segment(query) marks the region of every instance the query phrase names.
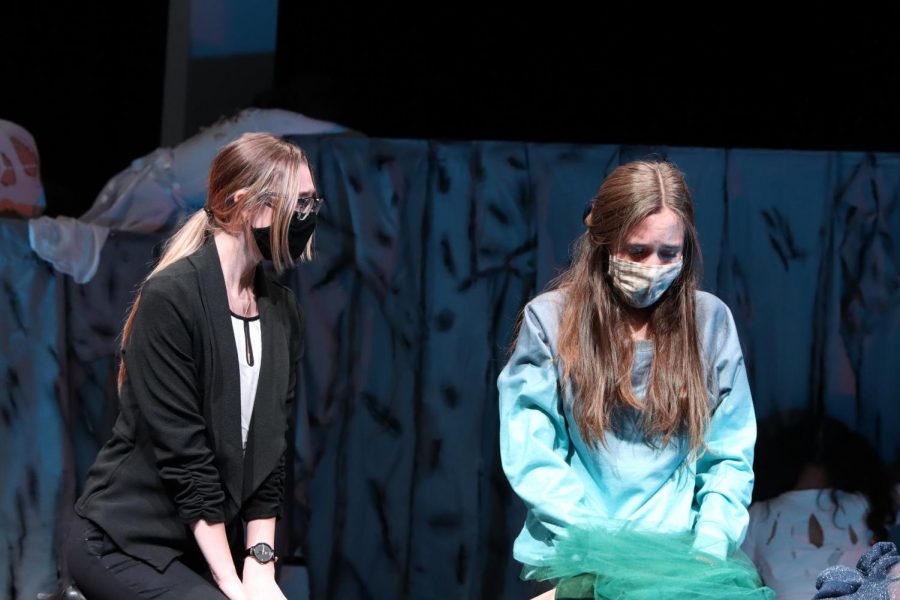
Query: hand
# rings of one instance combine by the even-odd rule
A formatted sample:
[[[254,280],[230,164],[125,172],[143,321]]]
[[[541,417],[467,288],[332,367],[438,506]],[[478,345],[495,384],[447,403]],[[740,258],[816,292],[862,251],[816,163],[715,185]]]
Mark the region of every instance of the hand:
[[[260,564],[254,559],[249,557],[245,560],[243,574],[243,586],[248,600],[287,600],[275,581],[275,576],[274,563]]]
[[[248,600],[287,600],[286,598],[274,580],[273,578],[267,581],[263,580],[244,583],[244,587]]]
[[[236,575],[217,582],[218,587],[229,600],[248,600],[248,597],[240,579]]]

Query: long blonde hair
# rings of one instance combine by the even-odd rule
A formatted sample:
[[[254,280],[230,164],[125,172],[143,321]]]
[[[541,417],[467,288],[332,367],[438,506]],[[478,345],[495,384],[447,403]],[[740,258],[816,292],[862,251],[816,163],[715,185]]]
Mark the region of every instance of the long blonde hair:
[[[707,376],[701,357],[695,313],[695,294],[699,278],[701,255],[694,217],[693,203],[683,175],[668,162],[634,161],[618,167],[603,182],[593,203],[586,232],[577,240],[572,264],[553,284],[565,291],[566,300],[561,317],[559,345],[563,384],[571,384],[575,397],[574,416],[584,438],[603,441],[605,432],[610,430],[617,410],[628,407],[639,410],[646,440],[664,445],[677,435],[685,435],[693,454],[701,448],[710,416]],[[682,269],[678,277],[655,305],[649,309],[649,331],[655,344],[646,396],[642,401],[636,397],[631,384],[633,345],[626,317],[627,306],[612,287],[607,275],[609,258],[641,220],[667,207],[679,216],[685,230]]]
[[[272,255],[275,268],[280,272],[292,266],[294,261],[290,255],[287,233],[295,208],[295,201],[302,191],[302,168],[311,168],[303,151],[292,143],[266,133],[246,133],[224,147],[214,156],[209,173],[206,206],[192,215],[167,242],[161,258],[141,285],[175,262],[198,251],[210,234],[219,229],[234,235],[241,235],[252,244],[250,213],[265,204],[273,208],[272,235]],[[140,288],[124,325],[121,340],[121,350],[126,347],[140,300]],[[125,363],[121,359],[117,381],[120,392],[125,378]],[[310,259],[313,242],[311,238],[301,259]],[[235,194],[242,190],[246,192],[239,200]]]

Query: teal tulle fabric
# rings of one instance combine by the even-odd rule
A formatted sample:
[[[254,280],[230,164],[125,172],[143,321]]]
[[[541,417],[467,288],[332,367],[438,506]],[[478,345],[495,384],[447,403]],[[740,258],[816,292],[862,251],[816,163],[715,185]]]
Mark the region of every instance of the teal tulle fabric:
[[[763,585],[752,562],[737,547],[733,548],[725,560],[695,550],[692,546],[694,538],[692,534],[665,534],[621,528],[617,530],[602,529],[570,531],[570,535],[555,541],[556,554],[540,567],[527,566],[522,574],[526,579],[555,581],[557,600],[568,598],[593,598],[597,600],[738,600],[766,600],[775,598],[775,592]]]

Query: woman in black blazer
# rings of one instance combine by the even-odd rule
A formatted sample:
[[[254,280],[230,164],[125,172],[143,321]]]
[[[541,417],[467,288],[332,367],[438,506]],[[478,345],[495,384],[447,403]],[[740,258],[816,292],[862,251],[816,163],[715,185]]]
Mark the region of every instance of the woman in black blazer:
[[[119,379],[119,413],[112,436],[99,453],[75,508],[77,515],[65,551],[75,582],[90,600],[138,598],[255,600],[284,597],[274,580],[274,531],[284,493],[286,437],[301,350],[302,316],[292,291],[276,283],[260,266],[262,258],[271,259],[279,271],[308,256],[320,201],[307,159],[298,147],[268,134],[246,134],[219,151],[210,168],[207,207],[192,216],[170,240],[159,264],[143,283],[124,328]]]

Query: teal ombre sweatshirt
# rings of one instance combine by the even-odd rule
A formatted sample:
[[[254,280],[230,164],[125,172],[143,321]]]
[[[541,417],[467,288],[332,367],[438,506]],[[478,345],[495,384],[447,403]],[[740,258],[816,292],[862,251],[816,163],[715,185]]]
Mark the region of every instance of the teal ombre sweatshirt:
[[[571,391],[562,389],[557,349],[559,322],[565,297],[559,290],[540,295],[526,306],[516,348],[498,380],[500,407],[500,450],[503,469],[513,488],[528,508],[525,524],[513,547],[514,558],[528,565],[541,566],[554,552],[554,540],[572,527],[587,528],[626,525],[635,529],[665,532],[694,532],[694,548],[721,558],[744,540],[753,481],[752,459],[756,433],[756,422],[742,354],[733,318],[725,303],[709,293],[697,292],[696,306],[701,356],[711,372],[715,390],[710,396],[712,416],[705,440],[705,450],[699,459],[691,460],[686,440],[679,438],[662,447],[652,447],[641,432],[637,410],[622,410],[603,444],[585,442],[573,417]],[[645,396],[653,353],[652,341],[636,341],[631,381],[638,400]]]

